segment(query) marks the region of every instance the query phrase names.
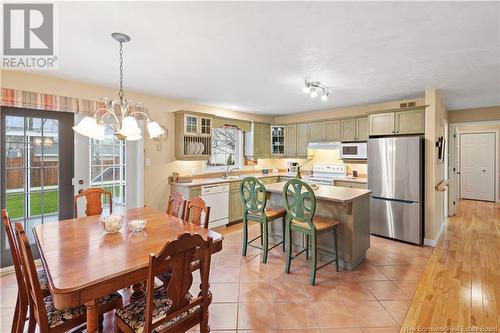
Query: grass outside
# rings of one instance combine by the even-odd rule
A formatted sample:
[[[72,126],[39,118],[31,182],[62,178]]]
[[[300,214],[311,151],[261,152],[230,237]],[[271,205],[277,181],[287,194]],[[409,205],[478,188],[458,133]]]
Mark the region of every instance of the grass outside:
[[[23,193],[11,193],[6,195],[6,207],[8,211],[11,218],[23,218],[24,214],[24,203],[25,197]],[[48,214],[58,212],[58,191],[44,191],[44,214]],[[42,211],[42,198],[41,191],[40,191],[30,193],[30,216],[36,216],[41,215]]]

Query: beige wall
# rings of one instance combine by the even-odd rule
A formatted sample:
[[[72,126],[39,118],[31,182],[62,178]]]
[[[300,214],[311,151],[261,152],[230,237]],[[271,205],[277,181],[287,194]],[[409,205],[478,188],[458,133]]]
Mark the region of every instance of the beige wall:
[[[456,110],[448,112],[448,118],[450,123],[474,122],[485,121],[500,120],[500,106],[493,106],[495,107],[490,107],[470,109]]]

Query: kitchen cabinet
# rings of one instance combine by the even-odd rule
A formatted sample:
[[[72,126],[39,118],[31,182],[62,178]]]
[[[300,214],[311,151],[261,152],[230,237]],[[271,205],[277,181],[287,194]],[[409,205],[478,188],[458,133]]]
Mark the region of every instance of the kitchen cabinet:
[[[293,157],[297,156],[297,125],[287,125],[285,131],[285,155],[288,157]]]
[[[269,158],[270,156],[271,143],[270,142],[271,128],[269,124],[257,123],[252,123],[250,132],[245,132],[245,146],[244,153],[246,158],[250,159]]]
[[[368,120],[367,116],[362,118],[357,118],[341,120],[341,142],[348,142],[367,141],[368,137]]]
[[[340,121],[327,121],[323,124],[325,124],[325,132],[324,141],[327,142],[336,142],[340,141]]]
[[[274,125],[272,126],[271,127],[271,155],[285,156],[285,126]]]
[[[320,142],[324,141],[325,133],[325,124],[323,123],[310,123],[309,126],[309,136],[310,142]]]
[[[196,115],[192,114],[184,114],[184,135],[210,136],[211,136],[212,122],[212,118],[205,116]]]
[[[211,153],[212,127],[212,118],[208,116],[184,111],[175,112],[175,157],[179,160],[209,160]]]
[[[334,180],[334,186],[336,186],[350,188],[367,189],[367,184],[365,183],[352,182],[339,180]]]
[[[266,177],[260,178],[260,181],[265,184],[270,184],[278,182],[279,178],[279,176],[273,176],[271,177]]]
[[[369,115],[369,136],[386,135],[424,134],[425,132],[425,113],[424,108],[420,109],[390,112]]]
[[[308,124],[297,124],[297,156],[300,157],[307,157],[308,155],[308,151],[309,137]]]
[[[239,186],[240,188],[240,182],[230,182],[229,197],[229,221],[230,223],[238,221],[242,219],[243,209],[242,201],[241,200]]]

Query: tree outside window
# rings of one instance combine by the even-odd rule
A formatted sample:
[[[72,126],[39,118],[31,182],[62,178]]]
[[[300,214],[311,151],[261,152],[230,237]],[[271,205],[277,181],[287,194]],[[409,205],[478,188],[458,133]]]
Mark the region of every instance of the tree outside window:
[[[221,167],[232,166],[239,167],[241,162],[240,156],[242,153],[242,134],[240,129],[233,127],[223,127],[219,128],[214,128],[212,135],[212,145],[211,156],[207,164],[208,167]]]

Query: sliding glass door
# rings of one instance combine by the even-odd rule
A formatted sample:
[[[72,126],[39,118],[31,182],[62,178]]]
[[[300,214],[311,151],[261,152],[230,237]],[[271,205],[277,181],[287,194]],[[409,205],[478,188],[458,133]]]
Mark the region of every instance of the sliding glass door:
[[[1,207],[7,209],[12,222],[22,222],[32,243],[33,241],[32,228],[39,224],[49,223],[72,217],[72,206],[73,190],[72,181],[74,170],[73,159],[73,114],[69,113],[2,107],[1,116],[2,149],[1,164]],[[10,265],[11,259],[4,232],[2,227],[2,267]]]

